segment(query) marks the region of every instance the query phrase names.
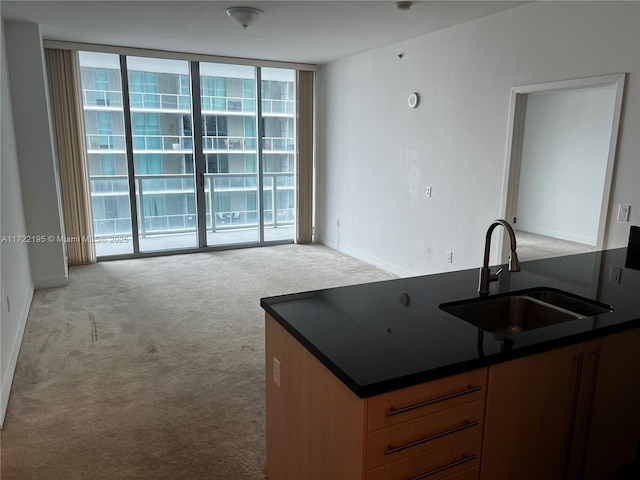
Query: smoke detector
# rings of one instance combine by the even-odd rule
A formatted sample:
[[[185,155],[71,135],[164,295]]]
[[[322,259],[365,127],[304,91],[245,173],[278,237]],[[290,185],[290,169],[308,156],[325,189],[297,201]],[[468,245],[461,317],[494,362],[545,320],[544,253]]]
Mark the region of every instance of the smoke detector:
[[[403,11],[407,11],[411,8],[412,4],[412,2],[410,1],[397,1],[396,4],[397,9]]]

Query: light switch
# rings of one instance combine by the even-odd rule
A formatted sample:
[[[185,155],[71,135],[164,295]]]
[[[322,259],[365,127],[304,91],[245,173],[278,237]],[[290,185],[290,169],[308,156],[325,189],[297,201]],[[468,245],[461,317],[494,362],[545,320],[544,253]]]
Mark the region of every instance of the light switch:
[[[620,204],[619,209],[618,217],[618,221],[622,221],[626,222],[629,221],[630,204]]]

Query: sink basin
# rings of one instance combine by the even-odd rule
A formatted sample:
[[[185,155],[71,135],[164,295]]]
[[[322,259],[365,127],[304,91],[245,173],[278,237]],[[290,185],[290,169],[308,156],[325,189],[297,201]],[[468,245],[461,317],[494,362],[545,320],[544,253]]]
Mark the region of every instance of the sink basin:
[[[453,302],[440,305],[441,309],[486,331],[501,334],[512,334],[587,317],[611,312],[614,308],[558,290],[539,288],[489,297],[476,298],[457,302]]]
[[[538,300],[573,312],[585,317],[601,314],[608,313],[613,310],[611,307],[593,302],[589,300],[580,298],[567,293],[554,290],[538,289],[528,293],[527,295]]]

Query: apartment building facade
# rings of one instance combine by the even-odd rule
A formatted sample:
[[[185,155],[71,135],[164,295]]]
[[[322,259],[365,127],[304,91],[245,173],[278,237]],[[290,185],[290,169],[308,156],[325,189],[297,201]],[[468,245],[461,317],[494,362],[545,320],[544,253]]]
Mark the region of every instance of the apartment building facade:
[[[94,231],[98,256],[132,253],[129,242],[99,243],[100,238],[135,236],[131,210],[135,204],[140,251],[198,247],[198,219],[204,219],[208,246],[275,240],[292,240],[295,220],[295,70],[227,64],[197,63],[196,68],[188,61],[139,57],[122,57],[115,54],[80,52],[82,96]],[[198,216],[198,208],[204,209],[204,215]]]

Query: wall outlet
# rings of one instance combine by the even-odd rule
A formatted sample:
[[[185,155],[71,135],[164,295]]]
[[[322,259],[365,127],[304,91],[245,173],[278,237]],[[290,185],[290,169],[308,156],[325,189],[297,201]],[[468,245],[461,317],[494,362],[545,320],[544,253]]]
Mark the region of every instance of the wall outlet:
[[[619,208],[618,217],[618,221],[622,221],[626,222],[629,221],[630,204],[620,204]]]
[[[280,386],[281,373],[280,370],[280,361],[275,357],[273,357],[273,378],[274,384],[275,382],[277,386]]]
[[[431,197],[432,189],[429,185],[428,187],[426,187],[425,193],[426,197]]]
[[[622,269],[619,267],[612,266],[610,270],[609,281],[610,283],[619,284],[621,283],[621,275]]]
[[[336,221],[336,224],[339,229],[340,226],[340,221],[339,217]]]
[[[449,263],[453,263],[453,252],[451,251],[446,251],[446,262]]]

